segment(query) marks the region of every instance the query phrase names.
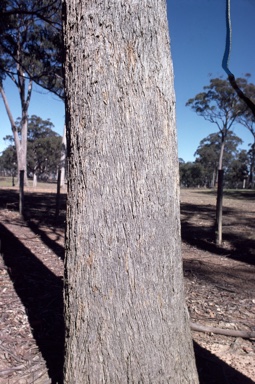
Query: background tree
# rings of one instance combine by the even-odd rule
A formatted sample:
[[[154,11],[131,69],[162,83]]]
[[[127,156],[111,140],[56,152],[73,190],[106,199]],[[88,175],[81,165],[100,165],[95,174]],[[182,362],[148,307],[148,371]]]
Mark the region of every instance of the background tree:
[[[26,77],[46,89],[54,93],[63,99],[64,98],[63,75],[62,67],[63,59],[62,24],[62,7],[61,0],[28,0],[24,2],[23,0],[6,0],[0,4],[0,50],[1,54],[0,69],[3,76],[9,75],[10,76],[16,73],[16,64],[18,63],[22,68]],[[17,46],[19,49],[19,54],[17,54]],[[23,28],[19,27],[21,23]]]
[[[9,145],[2,153],[0,157],[0,166],[1,174],[5,176],[11,176],[16,175],[17,171],[17,159],[15,147],[13,145]]]
[[[181,163],[179,164],[180,170],[180,183],[181,187],[191,188],[204,187],[205,185],[205,170],[202,164],[192,162],[189,162],[185,163]]]
[[[49,136],[37,139],[33,142],[28,142],[28,171],[33,174],[33,185],[36,186],[37,178],[47,180],[50,178],[57,179],[57,174],[59,162],[61,151],[61,144],[62,140],[60,136],[57,135],[52,137]]]
[[[62,59],[61,8],[61,1],[44,0],[40,1],[7,0],[1,3],[0,14],[0,23],[3,22],[0,31],[0,91],[11,125],[16,147],[18,170],[24,170],[25,185],[27,182],[27,126],[28,112],[32,91],[32,84],[34,80],[39,84],[63,97]],[[20,137],[19,137],[12,112],[4,88],[4,80],[8,76],[17,87],[19,93],[21,109],[21,118],[22,128]]]
[[[249,171],[249,159],[247,150],[243,150],[238,153],[236,157],[231,160],[233,161],[230,162],[225,175],[225,183],[228,188],[245,188],[248,177]]]
[[[28,147],[27,156],[28,160],[27,164],[28,168],[28,174],[33,174],[34,182],[34,187],[36,184],[37,177],[47,179],[53,175],[55,179],[61,155],[61,148],[62,138],[57,133],[53,131],[54,125],[50,120],[44,120],[37,116],[33,115],[28,118]],[[10,150],[14,147],[10,146],[3,153],[2,158],[2,163],[6,170],[7,165],[4,160],[9,158],[5,155],[10,152]],[[21,135],[21,119],[18,119],[15,123],[17,127],[18,135]],[[6,136],[4,140],[8,140],[12,143],[14,139],[12,136]]]
[[[240,116],[244,109],[243,105],[239,100],[234,90],[227,80],[216,78],[210,80],[209,86],[204,86],[204,92],[200,93],[193,98],[189,99],[186,105],[191,107],[197,114],[203,117],[207,120],[217,125],[221,138],[221,144],[218,165],[218,182],[217,193],[216,216],[216,241],[220,246],[222,242],[222,211],[223,189],[223,170],[222,168],[225,143],[227,136],[233,124],[236,120],[238,116]]]
[[[218,133],[214,133],[209,135],[205,138],[201,140],[199,145],[194,155],[196,158],[196,163],[202,164],[204,171],[204,179],[206,187],[215,187],[217,180],[217,176],[218,164],[221,148],[221,135]],[[243,141],[230,130],[225,140],[224,159],[223,157],[222,167],[225,171],[228,169],[229,165],[236,157],[238,153],[238,147]]]
[[[75,5],[72,0],[65,0],[65,35],[66,59],[65,69],[68,163],[68,189],[65,276],[66,349],[64,379],[65,383],[124,383],[153,382],[198,383],[192,347],[189,323],[185,306],[181,257],[178,185],[178,164],[174,112],[175,107],[174,84],[169,48],[168,28],[165,0],[158,0],[155,4],[148,1],[111,1],[111,6],[106,2],[91,0]]]
[[[254,186],[254,182],[255,160],[255,154],[254,150],[255,146],[255,115],[253,110],[248,106],[247,106],[241,116],[238,117],[238,122],[248,129],[251,133],[252,134],[252,138],[251,149],[249,153],[250,155],[250,167],[249,172],[248,183],[249,187],[253,188]],[[240,86],[245,93],[246,97],[248,97],[251,102],[255,104],[255,85],[251,83],[248,82],[249,75],[248,73]]]

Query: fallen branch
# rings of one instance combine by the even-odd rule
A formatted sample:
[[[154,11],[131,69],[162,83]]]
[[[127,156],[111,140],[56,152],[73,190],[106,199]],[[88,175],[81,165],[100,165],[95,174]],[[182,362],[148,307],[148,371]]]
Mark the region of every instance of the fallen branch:
[[[191,322],[190,323],[191,330],[199,332],[209,332],[217,334],[225,335],[226,336],[239,337],[248,339],[252,339],[255,338],[255,332],[249,331],[234,330],[228,329],[218,328],[209,326],[205,326],[197,323]]]

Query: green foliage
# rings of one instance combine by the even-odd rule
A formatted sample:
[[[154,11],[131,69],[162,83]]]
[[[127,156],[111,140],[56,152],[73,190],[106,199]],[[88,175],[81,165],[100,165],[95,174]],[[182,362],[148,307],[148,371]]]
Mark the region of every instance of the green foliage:
[[[186,105],[191,107],[197,114],[203,117],[207,120],[217,125],[218,129],[225,134],[231,127],[237,117],[243,112],[245,108],[240,102],[235,92],[227,80],[224,80],[219,78],[215,78],[210,80],[210,85],[204,87],[204,92],[198,94],[193,98],[189,99]]]
[[[44,120],[37,116],[33,115],[28,119],[28,135],[27,158],[27,162],[28,174],[36,174],[40,180],[41,177],[48,178],[51,174],[56,175],[58,165],[60,160],[62,139],[57,133],[53,131],[54,125],[50,120]],[[12,165],[15,161],[10,157],[15,155],[16,160],[16,153],[14,148],[11,144],[3,153],[0,159],[0,163],[1,169],[9,170],[11,163]],[[21,130],[21,119],[18,119],[16,123],[20,135]],[[13,142],[13,137],[7,136],[5,139]]]
[[[242,187],[244,179],[248,180],[248,167],[249,163],[248,154],[246,150],[243,150],[238,153],[237,157],[232,159],[227,170],[225,177],[225,186],[228,188],[238,188]]]
[[[216,177],[218,166],[218,159],[219,159],[222,142],[221,134],[218,132],[209,135],[201,141],[194,155],[196,156],[196,163],[203,165],[204,171],[205,185],[210,186],[214,186],[216,181]],[[223,160],[223,168],[226,172],[228,168],[230,163],[235,159],[238,153],[238,147],[243,141],[230,130],[225,140],[225,145],[224,149],[225,153]]]
[[[202,165],[198,163],[186,162],[188,163],[179,163],[180,177],[180,183],[181,187],[190,188],[203,187],[204,185],[204,169]]]
[[[249,169],[249,185],[254,186],[254,176],[255,161],[254,150],[247,154],[248,161],[244,161],[244,157],[237,158],[238,153],[237,147],[241,139],[233,136],[233,132],[231,132],[231,128],[234,123],[239,123],[248,128],[253,136],[253,145],[255,142],[255,115],[244,100],[244,98],[240,98],[228,80],[224,80],[219,78],[210,79],[210,85],[203,87],[203,92],[198,94],[193,98],[189,99],[186,105],[191,107],[198,115],[217,125],[219,131],[219,135],[215,134],[209,135],[207,139],[202,140],[198,149],[195,153],[198,157],[196,161],[202,164],[205,169],[206,185],[215,185],[217,169],[225,168],[226,183],[237,183],[243,176]],[[253,104],[255,101],[255,85],[248,82],[250,75],[246,74],[244,78],[239,78],[235,80],[239,91],[245,95],[246,100],[249,99]],[[209,183],[210,176],[212,181]],[[236,156],[234,165],[234,156]],[[241,161],[243,162],[240,166]]]
[[[17,64],[26,76],[45,88],[64,98],[62,64],[63,60],[62,39],[61,0],[6,0],[1,2],[0,9],[0,80],[3,81],[6,75],[14,79]],[[15,81],[20,81],[16,77]]]
[[[185,163],[182,161],[179,162],[180,170],[180,182],[182,187],[192,188],[197,187],[214,187],[217,181],[218,160],[221,144],[221,137],[220,133],[214,133],[209,135],[201,141],[197,150],[195,153],[196,158],[195,162],[189,162]],[[252,147],[250,151],[243,150],[239,151],[238,147],[243,141],[230,130],[225,142],[225,155],[223,163],[223,167],[225,176],[225,188],[242,188],[244,178],[247,179],[251,162],[252,152]]]
[[[11,145],[9,145],[2,153],[2,154],[0,157],[0,169],[5,176],[9,175],[16,174],[17,170],[17,159],[15,147]]]
[[[27,160],[28,174],[36,174],[39,178],[48,179],[53,174],[56,178],[57,173],[57,169],[60,157],[61,151],[61,144],[62,140],[60,136],[48,136],[44,137],[38,138],[33,141],[28,143],[28,153]]]

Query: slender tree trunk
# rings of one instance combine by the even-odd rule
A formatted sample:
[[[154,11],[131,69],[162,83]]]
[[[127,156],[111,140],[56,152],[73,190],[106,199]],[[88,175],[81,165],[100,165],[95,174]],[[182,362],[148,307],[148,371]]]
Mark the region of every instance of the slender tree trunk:
[[[86,1],[66,0],[65,45],[67,52],[65,68],[68,163],[68,189],[65,276],[65,300],[66,346],[64,380],[66,384],[109,383],[171,383],[175,384],[198,383],[184,294],[181,253],[179,207],[178,164],[175,125],[175,107],[174,84],[170,54],[165,1],[134,0]]]
[[[215,188],[216,184],[217,176],[217,167],[213,169],[213,173],[211,183],[211,188]]]
[[[66,127],[64,124],[64,128],[62,140],[61,155],[60,164],[59,168],[61,172],[60,175],[61,175],[60,182],[60,187],[63,187],[65,184],[65,177],[66,159]]]
[[[249,188],[253,189],[254,187],[254,179],[255,161],[255,135],[252,131],[254,139],[254,141],[252,146],[251,147],[251,159],[250,163],[249,178],[249,184],[248,182]]]
[[[27,136],[28,114],[28,109],[31,97],[32,89],[32,81],[30,80],[27,87],[27,96],[26,93],[25,80],[23,75],[21,74],[19,66],[18,67],[19,79],[18,83],[13,77],[14,84],[15,83],[19,90],[21,105],[21,115],[22,113],[21,122],[21,137],[19,137],[18,130],[16,125],[12,114],[10,108],[6,95],[2,86],[0,86],[0,91],[11,126],[13,134],[17,156],[18,175],[22,169],[24,172],[24,185],[28,185],[27,172]]]
[[[216,243],[219,245],[223,244],[222,243],[222,221],[223,199],[223,188],[224,172],[222,168],[223,168],[223,156],[224,152],[225,140],[226,135],[222,132],[221,133],[222,137],[221,144],[219,160],[218,171],[217,195],[216,206],[216,226],[215,224],[216,230]]]
[[[37,176],[36,171],[34,171],[33,176],[33,186],[34,188],[37,187]]]
[[[5,107],[10,123],[13,134],[14,140],[17,156],[18,168],[18,172],[20,171],[19,164],[20,143],[20,142],[18,134],[18,130],[14,120],[13,116],[11,112],[7,98],[4,90],[2,86],[0,86],[0,91]]]
[[[24,170],[21,170],[19,176],[19,212],[21,216],[24,216]]]

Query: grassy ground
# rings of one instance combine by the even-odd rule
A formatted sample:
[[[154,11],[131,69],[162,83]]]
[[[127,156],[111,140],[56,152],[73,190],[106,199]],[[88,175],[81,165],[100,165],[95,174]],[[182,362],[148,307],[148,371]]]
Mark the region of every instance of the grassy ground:
[[[244,199],[248,198],[249,199],[255,199],[255,190],[247,189],[224,189],[224,197],[229,198]],[[187,189],[186,191],[194,192],[213,196],[217,197],[216,196],[217,193],[215,189],[197,189],[191,190],[193,189]],[[185,191],[185,189],[182,190]]]
[[[57,182],[40,182],[42,181],[37,182],[37,186],[35,187],[33,187],[33,182],[30,178],[29,180],[29,184],[27,189],[29,190],[40,191],[47,191],[52,192],[54,193],[57,189]],[[0,177],[0,188],[7,188],[18,189],[18,179],[16,178],[14,178],[14,187],[13,185],[13,181],[12,177]]]

